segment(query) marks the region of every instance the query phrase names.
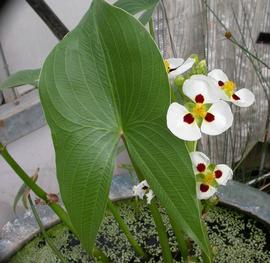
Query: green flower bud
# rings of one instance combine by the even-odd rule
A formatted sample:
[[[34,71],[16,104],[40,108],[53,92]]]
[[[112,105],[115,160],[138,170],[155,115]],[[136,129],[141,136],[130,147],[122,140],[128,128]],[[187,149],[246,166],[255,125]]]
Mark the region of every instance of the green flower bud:
[[[218,253],[218,247],[216,246],[212,246],[212,252],[215,257]]]
[[[196,66],[199,62],[199,56],[196,54],[191,54],[193,55],[189,56],[195,60],[195,64]]]
[[[176,77],[174,81],[174,84],[180,89],[181,89],[185,80],[185,78],[181,75],[180,75]]]
[[[206,60],[201,60],[198,65],[198,68],[200,72],[201,70],[201,74],[207,74],[208,71],[207,66]]]
[[[211,206],[215,206],[219,203],[219,199],[218,196],[214,195],[207,201],[209,202]]]

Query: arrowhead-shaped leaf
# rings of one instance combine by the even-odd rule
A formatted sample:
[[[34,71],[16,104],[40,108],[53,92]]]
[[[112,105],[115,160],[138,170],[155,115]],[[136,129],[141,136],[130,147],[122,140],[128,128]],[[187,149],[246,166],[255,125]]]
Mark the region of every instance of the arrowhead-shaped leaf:
[[[143,12],[142,13],[139,18],[139,19],[143,25],[144,23],[144,25],[148,23],[154,11],[157,4],[158,4],[159,0],[119,0],[115,2],[114,5],[122,9],[123,9],[133,15],[137,14],[141,12]]]
[[[39,76],[40,72],[40,69],[28,69],[30,70],[25,70],[19,71],[13,74],[6,79],[0,86],[0,91],[4,89],[9,88],[15,87],[27,84],[30,84],[34,86],[37,86]]]
[[[90,251],[95,241],[95,237],[104,214],[116,159],[117,147],[120,137],[124,137],[130,154],[136,166],[144,175],[158,198],[179,227],[185,231],[199,244],[206,254],[210,254],[208,242],[200,217],[200,207],[196,198],[195,179],[184,143],[173,136],[166,127],[166,114],[170,101],[170,93],[168,79],[160,52],[149,34],[135,18],[118,8],[111,6],[102,0],[94,0],[91,8],[74,31],[68,34],[62,42],[57,45],[46,60],[42,69],[39,85],[40,94],[46,117],[52,133],[56,153],[57,171],[62,197],[76,231],[85,247]]]

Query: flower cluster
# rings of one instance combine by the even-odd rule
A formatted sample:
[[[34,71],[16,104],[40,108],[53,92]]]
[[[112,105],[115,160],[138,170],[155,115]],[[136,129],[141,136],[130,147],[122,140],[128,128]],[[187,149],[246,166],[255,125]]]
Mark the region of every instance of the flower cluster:
[[[146,196],[147,202],[147,204],[150,204],[152,199],[154,198],[154,194],[152,190],[150,188],[146,180],[144,180],[137,185],[133,187],[133,194],[141,199],[143,199],[145,195]]]
[[[167,125],[171,132],[178,138],[189,141],[194,141],[200,139],[203,133],[209,135],[218,135],[230,128],[233,122],[233,115],[230,106],[226,103],[229,101],[240,107],[247,107],[253,104],[255,100],[253,93],[247,89],[241,89],[238,91],[235,90],[235,84],[233,81],[229,80],[225,73],[218,69],[214,69],[206,75],[198,74],[193,75],[184,81],[182,87],[182,91],[185,98],[185,103],[182,105],[176,102],[172,103],[169,108],[167,114]],[[166,70],[169,72],[169,78],[173,77],[174,78],[181,72],[182,74],[191,68],[195,62],[192,58],[183,63],[176,63],[177,59],[171,59],[164,63],[169,65]],[[179,67],[172,71],[175,67],[180,64]],[[189,61],[193,60],[193,64]]]
[[[223,71],[219,69],[215,69],[207,74],[206,69],[196,71],[196,64],[199,65],[198,59],[190,58],[184,62],[183,59],[172,58],[164,61],[170,82],[178,86],[181,97],[181,104],[174,102],[170,105],[167,114],[167,128],[177,137],[186,141],[196,141],[201,138],[202,133],[209,135],[218,135],[226,131],[232,126],[233,120],[233,115],[230,107],[227,102],[231,102],[235,105],[241,107],[249,107],[254,103],[255,99],[254,94],[248,89],[244,88],[237,91],[235,83],[229,79]],[[196,178],[198,199],[209,199],[217,190],[218,185],[226,185],[227,181],[231,179],[233,174],[232,170],[227,165],[223,164],[216,165],[212,164],[206,155],[200,152],[192,152],[190,154]],[[188,71],[190,72],[184,77],[179,75],[186,73]]]

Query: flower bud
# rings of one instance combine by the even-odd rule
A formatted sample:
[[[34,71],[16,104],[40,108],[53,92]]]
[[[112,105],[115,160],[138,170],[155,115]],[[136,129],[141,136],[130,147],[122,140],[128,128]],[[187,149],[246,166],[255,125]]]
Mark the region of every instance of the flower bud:
[[[230,39],[232,37],[232,33],[228,31],[226,32],[225,32],[224,36],[228,39]]]
[[[214,195],[207,201],[209,202],[211,206],[215,206],[219,203],[219,199],[218,196]]]
[[[198,64],[196,68],[197,70],[197,74],[201,74],[206,75],[207,73],[207,67],[206,60],[201,60]]]
[[[218,247],[216,246],[212,246],[212,252],[215,257],[218,253]]]
[[[189,56],[195,60],[195,64],[196,66],[199,62],[199,56],[196,54],[191,54],[193,55]]]
[[[50,194],[47,194],[47,198],[49,203],[58,203],[59,202],[59,198],[57,194],[52,193],[48,193]]]
[[[176,77],[174,81],[174,84],[180,89],[181,89],[185,80],[185,78],[181,75],[180,75]]]

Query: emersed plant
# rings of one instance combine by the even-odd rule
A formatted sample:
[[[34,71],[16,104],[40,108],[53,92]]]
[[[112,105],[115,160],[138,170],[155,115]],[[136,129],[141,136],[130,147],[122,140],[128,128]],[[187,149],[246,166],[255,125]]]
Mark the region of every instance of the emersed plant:
[[[172,262],[172,258],[166,232],[157,207],[157,201],[166,209],[176,236],[182,256],[187,263],[190,258],[187,237],[192,239],[200,246],[205,262],[212,262],[212,252],[204,224],[201,219],[202,209],[199,199],[209,199],[216,191],[218,184],[225,184],[232,176],[232,171],[227,165],[213,165],[204,154],[196,151],[196,140],[201,139],[201,133],[217,135],[229,129],[232,124],[233,116],[229,105],[222,100],[230,101],[239,106],[250,106],[254,101],[254,95],[248,90],[235,91],[235,85],[221,70],[214,70],[207,74],[205,62],[192,55],[186,62],[175,57],[164,61],[153,39],[141,23],[127,12],[133,14],[146,10],[140,18],[145,23],[149,20],[157,1],[146,0],[136,1],[119,0],[115,6],[109,5],[103,0],[94,0],[89,10],[75,29],[67,35],[53,50],[44,63],[37,81],[31,80],[39,89],[41,101],[47,121],[50,127],[56,154],[57,177],[66,212],[57,204],[51,201],[48,195],[30,179],[9,155],[3,146],[1,150],[3,156],[30,188],[51,207],[79,238],[86,250],[94,256],[100,256],[102,261],[106,261],[103,254],[98,252],[94,245],[98,229],[108,207],[138,254],[147,260],[147,255],[132,236],[118,212],[109,199],[109,192],[116,159],[119,140],[123,141],[140,182],[134,189],[134,194],[143,199],[145,194],[156,225],[162,249],[164,262]],[[36,71],[30,76],[38,76]],[[8,86],[12,86],[13,79]]]

